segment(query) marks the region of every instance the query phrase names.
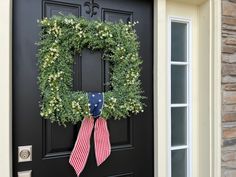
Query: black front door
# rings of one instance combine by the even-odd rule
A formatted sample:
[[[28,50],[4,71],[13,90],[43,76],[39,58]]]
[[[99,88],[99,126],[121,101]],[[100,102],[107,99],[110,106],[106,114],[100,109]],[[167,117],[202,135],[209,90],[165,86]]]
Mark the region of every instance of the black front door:
[[[38,103],[40,99],[37,81],[38,72],[36,62],[37,47],[35,44],[39,38],[38,34],[41,28],[37,25],[37,19],[58,14],[73,14],[77,16],[82,16],[91,20],[96,19],[107,21],[118,22],[121,18],[124,22],[133,21],[139,21],[139,23],[135,28],[139,37],[140,45],[140,54],[143,60],[141,77],[144,94],[147,98],[145,101],[146,106],[144,113],[132,116],[128,119],[119,121],[109,120],[108,124],[110,132],[112,147],[112,152],[107,161],[99,167],[96,166],[96,162],[92,145],[88,161],[80,177],[150,177],[154,176],[154,169],[153,161],[154,157],[153,148],[153,47],[153,27],[152,23],[153,9],[153,2],[145,0],[60,0],[56,1],[46,0],[13,0],[14,11],[13,18],[13,150],[14,176],[16,177],[18,171],[32,170],[32,177],[76,177],[75,172],[68,162],[70,153],[73,147],[80,125],[75,126],[61,127],[44,120],[40,116]],[[76,54],[75,57],[73,86],[75,90],[94,91],[105,91],[110,88],[105,87],[104,83],[109,80],[109,71],[108,67],[109,63],[104,63],[100,58],[102,53],[85,50],[80,54]],[[18,163],[18,147],[23,145],[32,145],[33,157],[31,162]],[[90,78],[94,78],[92,83]]]

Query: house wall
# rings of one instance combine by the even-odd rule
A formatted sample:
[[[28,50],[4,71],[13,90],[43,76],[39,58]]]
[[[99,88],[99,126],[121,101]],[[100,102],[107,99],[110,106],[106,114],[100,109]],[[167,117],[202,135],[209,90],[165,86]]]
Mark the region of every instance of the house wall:
[[[221,163],[222,169],[222,177],[236,177],[236,0],[222,0],[222,165]]]
[[[155,126],[154,130],[155,136],[155,177],[168,177],[168,157],[166,152],[167,150],[167,139],[163,137],[167,134],[166,118],[167,116],[165,105],[167,105],[167,96],[165,83],[167,78],[166,75],[166,68],[167,46],[166,35],[167,31],[166,8],[166,0],[154,0],[154,75],[155,119]],[[221,38],[220,40],[221,1],[217,0],[211,0],[209,13],[210,17],[210,24],[214,24],[210,30],[211,42],[209,50],[211,54],[210,59],[209,68],[209,82],[211,82],[210,91],[210,117],[215,117],[204,130],[209,129],[209,144],[209,151],[207,151],[210,162],[206,162],[199,158],[202,167],[204,163],[208,163],[207,168],[201,169],[198,176],[203,177],[220,177],[220,144],[221,136],[220,134],[221,126],[219,122],[221,122],[221,113],[220,78],[221,76],[220,71],[221,66],[220,55],[221,51],[220,44]],[[0,3],[0,55],[0,107],[0,146],[0,177],[12,177],[12,167],[11,146],[12,133],[11,125],[12,123],[11,116],[11,48],[12,0],[2,0]],[[222,159],[234,159],[236,156],[230,149],[236,149],[236,145],[235,146],[226,145],[235,142],[230,140],[231,139],[224,138],[225,145],[223,146]],[[235,100],[235,105],[229,104],[223,104],[223,113],[229,114],[223,119],[227,120],[231,124],[230,119],[236,122],[236,102]],[[235,177],[236,175],[235,171],[230,169],[228,166],[226,171],[226,165],[230,164],[236,166],[235,160],[225,160],[222,163],[222,174],[228,174],[228,177]],[[197,5],[202,4],[203,0],[174,0],[178,2],[184,3],[195,2],[192,4]],[[236,74],[231,74],[231,76],[227,77],[228,81],[223,84],[222,88],[228,83],[233,82],[236,86]],[[230,18],[223,19],[223,24],[227,23],[232,25],[236,24],[236,19]],[[233,48],[234,46],[229,45],[227,41],[227,47],[223,50],[229,50],[228,47]],[[236,9],[230,10],[226,13],[236,13]],[[232,62],[232,58],[233,54],[227,54],[232,57],[227,59]],[[204,6],[201,11],[207,11]],[[222,60],[223,68],[226,62]],[[207,23],[206,21],[202,20],[202,23]],[[236,68],[234,64],[229,65]],[[234,68],[228,70],[233,72]],[[224,0],[223,5],[225,2],[230,3]],[[232,7],[228,6],[229,10]],[[201,150],[198,151],[201,155]],[[236,100],[236,95],[234,98]]]

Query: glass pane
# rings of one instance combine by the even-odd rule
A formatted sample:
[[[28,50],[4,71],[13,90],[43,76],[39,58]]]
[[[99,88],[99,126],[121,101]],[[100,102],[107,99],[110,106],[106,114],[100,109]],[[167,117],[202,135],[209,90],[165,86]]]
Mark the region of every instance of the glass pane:
[[[172,65],[171,68],[171,103],[188,103],[186,102],[187,98],[187,66],[181,65]]]
[[[172,22],[171,25],[171,60],[174,61],[186,61],[187,59],[187,24],[185,23]]]
[[[187,154],[186,149],[181,149],[183,150],[174,150],[171,152],[171,156],[172,160],[171,159],[172,168],[171,177],[187,177]]]
[[[173,146],[186,145],[187,143],[187,108],[185,107],[181,107],[177,108],[171,108],[171,145]]]

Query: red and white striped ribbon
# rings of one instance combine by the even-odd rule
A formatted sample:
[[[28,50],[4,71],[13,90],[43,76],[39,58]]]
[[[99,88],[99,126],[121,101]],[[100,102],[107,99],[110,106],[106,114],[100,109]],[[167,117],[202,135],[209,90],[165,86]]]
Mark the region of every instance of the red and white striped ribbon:
[[[83,170],[87,161],[90,149],[90,140],[92,132],[94,125],[94,120],[91,116],[90,118],[84,118],[81,125],[76,142],[72,151],[69,162],[73,167],[76,172],[77,176],[79,176]],[[95,152],[97,164],[98,166],[104,162],[109,156],[111,152],[111,148],[109,136],[109,132],[107,127],[107,123],[105,119],[101,117],[99,117],[96,121],[95,123],[94,136]]]
[[[111,152],[111,147],[110,143],[109,132],[107,126],[107,121],[101,117],[96,120],[96,122],[94,131],[94,135],[95,153],[96,157],[97,165],[98,166],[104,162],[109,156]]]

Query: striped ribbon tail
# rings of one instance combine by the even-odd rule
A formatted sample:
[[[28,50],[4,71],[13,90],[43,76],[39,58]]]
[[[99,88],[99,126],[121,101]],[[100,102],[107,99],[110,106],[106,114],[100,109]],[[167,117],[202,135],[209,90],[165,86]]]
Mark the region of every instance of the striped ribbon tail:
[[[94,124],[94,120],[91,116],[91,118],[84,118],[84,120],[82,122],[78,135],[77,139],[71,154],[70,157],[69,162],[76,172],[76,173],[78,177],[83,170],[87,161],[90,149],[90,139],[92,132]]]
[[[100,117],[96,120],[94,132],[95,155],[96,155],[97,166],[98,166],[104,162],[109,156],[111,152],[111,147],[109,133],[107,126],[107,122],[104,118]]]

